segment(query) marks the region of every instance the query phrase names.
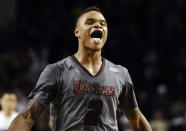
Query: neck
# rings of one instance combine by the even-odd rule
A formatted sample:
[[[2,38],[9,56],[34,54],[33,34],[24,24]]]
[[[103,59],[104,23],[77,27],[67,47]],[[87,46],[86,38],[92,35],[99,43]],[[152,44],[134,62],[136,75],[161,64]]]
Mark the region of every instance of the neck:
[[[78,52],[74,55],[81,64],[83,64],[88,65],[86,64],[90,65],[94,65],[92,66],[97,65],[98,65],[102,62],[101,59],[101,50],[99,51],[83,50],[78,50]]]
[[[1,110],[4,112],[5,116],[9,117],[10,115],[11,117],[12,111],[3,110]]]

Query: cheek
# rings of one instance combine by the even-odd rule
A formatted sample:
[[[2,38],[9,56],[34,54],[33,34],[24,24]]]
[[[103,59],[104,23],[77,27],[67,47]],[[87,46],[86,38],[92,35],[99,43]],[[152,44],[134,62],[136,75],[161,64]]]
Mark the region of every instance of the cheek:
[[[85,38],[89,37],[89,30],[87,29],[83,29],[85,30],[81,30],[80,35],[81,36],[83,37],[81,38]]]
[[[108,34],[107,30],[106,29],[104,36],[105,41],[106,41]]]
[[[106,38],[108,34],[108,30],[105,26],[104,30],[105,34],[105,36]]]

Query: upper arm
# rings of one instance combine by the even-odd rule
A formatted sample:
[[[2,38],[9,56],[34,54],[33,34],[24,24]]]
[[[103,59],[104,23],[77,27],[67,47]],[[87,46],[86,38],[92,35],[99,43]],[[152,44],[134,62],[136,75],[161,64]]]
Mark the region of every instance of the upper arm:
[[[37,100],[31,99],[28,104],[26,108],[14,119],[9,128],[8,131],[21,131],[19,130],[29,131],[32,127],[34,124],[38,119],[40,115],[43,111],[44,110],[43,105],[40,104]]]
[[[137,106],[136,108],[124,110],[122,111],[125,115],[128,120],[131,127],[134,131],[152,131],[150,124],[148,122],[141,112]]]
[[[49,65],[51,66],[47,66],[43,71],[40,76],[38,80],[35,88],[31,91],[29,95],[29,99],[35,99],[39,102],[44,105],[48,105],[54,98],[56,93],[57,93],[58,85],[59,87],[58,82],[58,71],[56,67],[57,66]]]
[[[139,127],[139,121],[141,114],[141,113],[137,107],[136,108],[124,110],[122,111],[128,120],[130,125],[133,127]]]
[[[138,107],[138,106],[134,90],[134,87],[130,76],[128,72],[128,70],[125,70],[123,74],[124,74],[123,77],[124,77],[123,80],[124,82],[122,86],[122,89],[119,96],[118,101],[119,99],[119,104],[118,106],[120,110],[131,109]]]
[[[35,99],[31,99],[28,104],[26,108],[25,107],[25,111],[29,113],[29,115],[33,121],[37,121],[38,118],[43,111],[44,109],[43,105],[36,100]]]

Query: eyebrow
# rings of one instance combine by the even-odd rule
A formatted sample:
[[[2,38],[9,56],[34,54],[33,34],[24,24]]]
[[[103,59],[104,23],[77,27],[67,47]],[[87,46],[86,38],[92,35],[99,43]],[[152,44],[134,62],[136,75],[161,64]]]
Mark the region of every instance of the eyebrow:
[[[96,21],[96,19],[92,18],[87,18],[86,22],[87,21]],[[101,22],[107,23],[105,20],[101,19],[102,20],[97,20]]]
[[[95,21],[95,19],[93,18],[87,18],[86,21]]]
[[[88,19],[84,22],[92,21],[95,22],[97,20],[93,18],[86,18]],[[106,20],[102,19],[98,20],[100,22],[105,22],[103,23],[107,24]]]

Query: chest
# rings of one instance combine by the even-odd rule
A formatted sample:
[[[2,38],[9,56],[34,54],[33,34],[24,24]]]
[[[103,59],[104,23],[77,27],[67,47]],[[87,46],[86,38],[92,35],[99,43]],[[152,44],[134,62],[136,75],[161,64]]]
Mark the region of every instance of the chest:
[[[97,95],[110,96],[114,96],[118,97],[121,91],[124,84],[123,78],[122,78],[120,74],[115,72],[111,72],[108,70],[104,69],[100,74],[96,76],[92,76],[83,70],[76,68],[75,69],[64,72],[63,75],[60,80],[62,84],[61,85],[61,90],[62,94],[77,95]]]

